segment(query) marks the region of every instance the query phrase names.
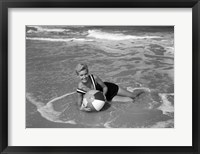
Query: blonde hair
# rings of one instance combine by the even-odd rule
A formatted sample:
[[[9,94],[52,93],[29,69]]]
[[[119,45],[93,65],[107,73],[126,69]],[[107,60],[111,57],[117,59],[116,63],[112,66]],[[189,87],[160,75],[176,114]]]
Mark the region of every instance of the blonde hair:
[[[88,70],[88,68],[87,64],[83,63],[81,63],[77,65],[75,70],[77,75],[78,75],[80,71],[85,70],[89,71]]]

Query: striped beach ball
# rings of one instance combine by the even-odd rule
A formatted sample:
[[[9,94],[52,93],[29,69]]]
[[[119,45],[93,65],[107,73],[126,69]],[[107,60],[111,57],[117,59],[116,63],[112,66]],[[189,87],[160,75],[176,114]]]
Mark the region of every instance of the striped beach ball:
[[[100,111],[103,107],[105,103],[105,98],[102,92],[95,90],[91,90],[89,91],[84,95],[83,102],[83,106],[85,106],[91,109],[91,111]]]

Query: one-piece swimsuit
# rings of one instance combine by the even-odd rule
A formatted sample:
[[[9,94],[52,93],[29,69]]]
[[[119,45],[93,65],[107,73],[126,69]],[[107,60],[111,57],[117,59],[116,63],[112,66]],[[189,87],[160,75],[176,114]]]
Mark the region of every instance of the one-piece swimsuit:
[[[105,96],[106,96],[107,101],[111,101],[113,98],[113,97],[117,95],[119,89],[118,85],[115,84],[110,82],[105,82],[103,83],[107,86],[108,90]],[[93,86],[95,90],[99,90],[99,91],[103,92],[103,88],[96,82],[93,75],[91,75],[93,74],[89,75],[90,80],[91,79]],[[83,94],[83,95],[87,93],[88,92],[80,88],[77,88],[77,92]]]

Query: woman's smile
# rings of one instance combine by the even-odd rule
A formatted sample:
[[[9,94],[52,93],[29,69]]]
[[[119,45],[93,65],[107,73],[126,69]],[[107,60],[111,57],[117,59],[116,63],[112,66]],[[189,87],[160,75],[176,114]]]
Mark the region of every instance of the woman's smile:
[[[87,70],[81,70],[83,71],[79,72],[79,76],[82,82],[86,83],[88,80],[89,75]]]

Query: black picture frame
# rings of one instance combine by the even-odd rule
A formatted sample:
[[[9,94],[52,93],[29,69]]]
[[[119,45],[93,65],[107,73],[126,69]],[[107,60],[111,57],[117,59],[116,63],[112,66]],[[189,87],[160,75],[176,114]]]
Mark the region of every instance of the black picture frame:
[[[199,105],[199,72],[199,63],[200,59],[199,55],[200,47],[200,43],[199,39],[200,33],[199,29],[200,25],[200,4],[199,0],[94,0],[28,0],[0,0],[0,57],[0,98],[0,151],[7,154],[12,153],[56,153],[122,153],[151,154],[155,153],[164,154],[174,154],[172,153],[190,154],[194,153],[195,154],[200,153],[199,151],[200,146],[199,141],[200,137],[199,129],[200,121],[199,115],[200,110]],[[134,146],[120,147],[121,146],[114,147],[108,146],[104,147],[100,146],[96,147],[84,146],[68,147],[39,147],[33,146],[29,147],[23,146],[8,146],[8,80],[8,38],[8,8],[192,8],[192,61],[192,91],[193,89],[192,96],[192,146],[168,146],[156,147],[158,146],[150,147],[142,146],[138,147]]]

